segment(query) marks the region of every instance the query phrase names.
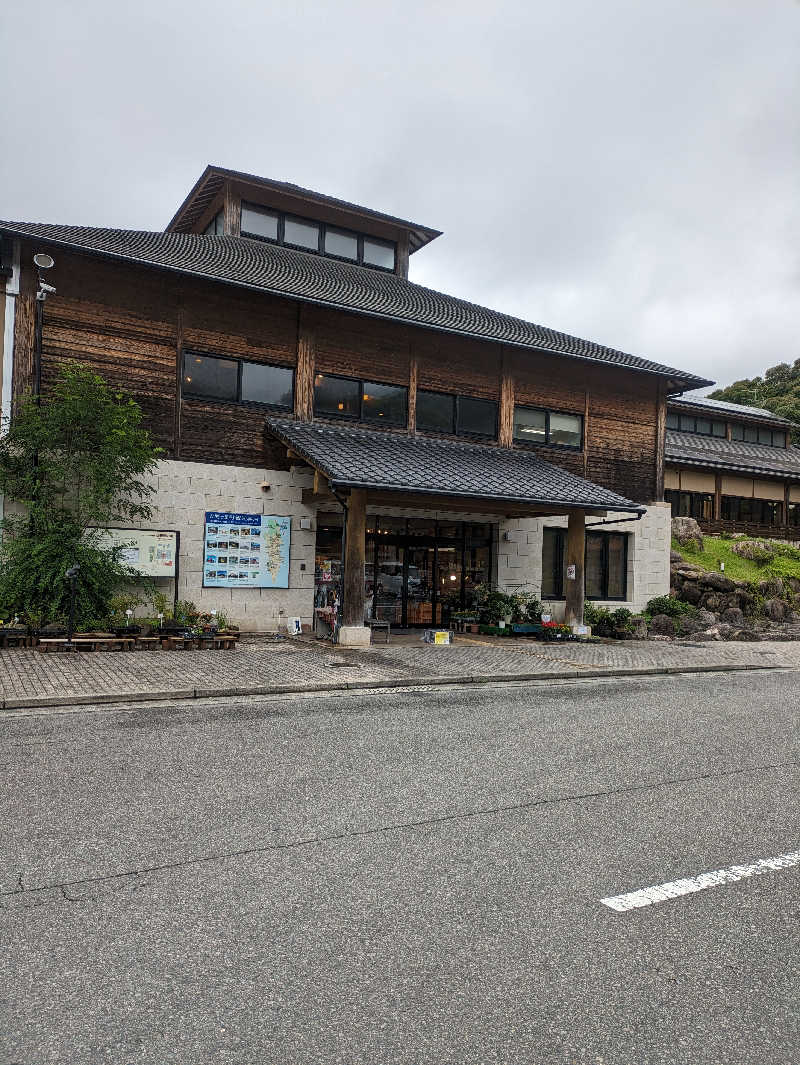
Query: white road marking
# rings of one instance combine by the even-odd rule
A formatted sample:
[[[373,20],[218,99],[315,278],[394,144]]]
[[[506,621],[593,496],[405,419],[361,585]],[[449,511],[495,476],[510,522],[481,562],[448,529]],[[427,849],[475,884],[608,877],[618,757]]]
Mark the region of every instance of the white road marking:
[[[794,866],[800,865],[800,850],[772,858],[764,859],[745,865],[735,865],[727,868],[705,873],[693,878],[685,878],[645,888],[621,895],[600,899],[601,903],[616,911],[621,912],[662,902],[688,894],[770,872]]]

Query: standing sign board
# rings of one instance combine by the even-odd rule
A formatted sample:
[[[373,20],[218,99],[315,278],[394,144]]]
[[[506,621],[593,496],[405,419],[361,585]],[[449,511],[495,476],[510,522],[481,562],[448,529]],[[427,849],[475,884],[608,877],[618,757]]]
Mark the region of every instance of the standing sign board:
[[[177,563],[177,532],[133,529],[114,529],[103,530],[100,535],[100,542],[105,546],[122,546],[120,560],[143,576],[161,578],[175,578]]]
[[[205,519],[203,587],[256,588],[288,588],[291,518],[283,516],[221,512],[206,512]]]

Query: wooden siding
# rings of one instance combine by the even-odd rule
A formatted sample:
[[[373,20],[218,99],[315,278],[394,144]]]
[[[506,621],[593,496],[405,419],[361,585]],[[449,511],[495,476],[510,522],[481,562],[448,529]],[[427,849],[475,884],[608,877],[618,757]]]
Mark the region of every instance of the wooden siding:
[[[285,452],[264,440],[265,409],[188,398],[181,395],[181,354],[186,350],[296,367],[295,417],[312,417],[313,372],[324,372],[410,386],[409,411],[413,425],[415,387],[493,399],[499,403],[500,444],[511,441],[514,403],[579,414],[584,418],[584,447],[579,450],[543,446],[535,451],[544,459],[643,503],[657,498],[658,379],[650,375],[423,330],[141,268],[99,260],[54,248],[56,295],[46,303],[43,340],[43,388],[69,358],[84,361],[113,384],[130,392],[141,404],[154,437],[171,458],[269,468],[285,464]],[[17,307],[14,386],[17,396],[31,383],[33,337],[33,270],[27,269]],[[42,246],[25,248],[23,262]]]

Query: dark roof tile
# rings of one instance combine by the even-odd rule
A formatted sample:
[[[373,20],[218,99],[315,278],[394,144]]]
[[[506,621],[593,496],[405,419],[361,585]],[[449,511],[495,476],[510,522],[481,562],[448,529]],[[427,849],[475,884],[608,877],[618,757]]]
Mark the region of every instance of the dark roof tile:
[[[534,452],[476,443],[464,443],[394,432],[369,430],[354,426],[342,426],[318,422],[310,423],[270,418],[266,428],[328,477],[335,488],[363,488],[465,497],[476,500],[476,510],[481,500],[579,507],[590,509],[639,512],[645,509],[617,494],[542,460]]]
[[[706,467],[753,475],[780,476],[800,480],[800,449],[792,447],[787,449],[668,430],[666,435],[665,458],[667,462]]]
[[[366,314],[464,336],[655,374],[680,382],[683,388],[701,387],[711,383],[695,375],[544,327],[412,283],[396,275],[250,239],[170,232],[160,233],[29,223],[0,222],[0,232],[60,245],[93,254],[250,288],[356,313]]]

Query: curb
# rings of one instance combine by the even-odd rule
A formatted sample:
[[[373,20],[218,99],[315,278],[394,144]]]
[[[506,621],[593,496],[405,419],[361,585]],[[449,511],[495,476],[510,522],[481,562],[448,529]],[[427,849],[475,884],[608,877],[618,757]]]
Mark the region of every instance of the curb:
[[[105,693],[83,693],[78,695],[42,696],[35,698],[9,698],[0,700],[0,709],[9,710],[94,705],[111,705],[119,703],[169,701],[187,701],[206,698],[222,698],[231,696],[302,694],[319,694],[352,690],[422,687],[444,687],[467,684],[486,685],[531,681],[589,679],[687,674],[717,672],[767,671],[791,668],[780,664],[764,663],[745,664],[733,663],[677,666],[579,669],[506,675],[450,675],[421,678],[399,678],[303,684],[261,685],[221,688],[205,688]]]

